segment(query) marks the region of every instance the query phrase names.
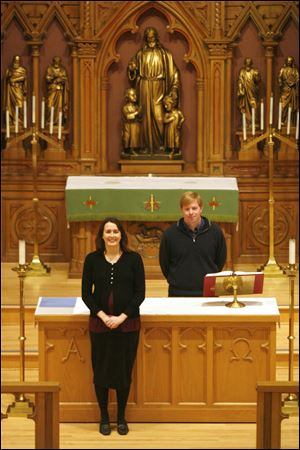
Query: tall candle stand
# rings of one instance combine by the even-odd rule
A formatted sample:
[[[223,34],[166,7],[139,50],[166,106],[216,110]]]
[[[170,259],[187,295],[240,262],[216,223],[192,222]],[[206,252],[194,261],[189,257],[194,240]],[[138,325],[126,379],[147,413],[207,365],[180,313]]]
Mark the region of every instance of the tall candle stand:
[[[285,271],[289,278],[289,291],[290,297],[289,320],[289,334],[288,338],[289,344],[289,358],[288,379],[289,383],[294,381],[294,342],[295,338],[294,333],[294,311],[295,281],[297,269],[295,264],[289,264],[285,270]],[[284,399],[283,411],[287,413],[291,414],[298,411],[298,400],[296,394],[291,393]]]
[[[41,276],[50,274],[51,268],[45,265],[40,259],[38,245],[39,211],[39,204],[37,183],[38,155],[39,144],[38,143],[38,137],[60,151],[63,151],[63,145],[60,131],[59,137],[58,141],[41,131],[36,129],[35,123],[33,123],[32,130],[23,129],[23,133],[17,134],[11,138],[7,137],[6,149],[8,149],[19,142],[23,141],[31,136],[32,157],[33,177],[33,195],[34,225],[33,259],[29,265],[31,269],[27,276]]]
[[[31,143],[32,147],[32,155],[33,177],[33,207],[35,220],[34,221],[34,238],[33,257],[29,267],[33,270],[28,275],[36,276],[40,276],[50,274],[51,269],[45,264],[40,260],[38,246],[38,232],[39,210],[39,201],[37,193],[37,172],[38,150],[37,132],[34,127],[33,131]]]
[[[297,149],[297,143],[276,132],[270,125],[269,129],[265,132],[256,137],[250,139],[249,141],[245,140],[241,145],[241,149],[248,149],[261,142],[262,141],[267,139],[268,152],[269,186],[269,256],[268,260],[264,265],[257,269],[259,271],[263,271],[266,276],[277,277],[284,275],[283,271],[276,261],[274,254],[274,202],[275,204],[273,188],[274,168],[274,138],[275,138],[293,148]]]
[[[18,275],[19,279],[20,299],[20,313],[19,328],[20,334],[19,338],[20,344],[20,371],[19,375],[20,379],[20,383],[25,381],[25,343],[26,339],[25,332],[24,290],[24,282],[26,277],[28,273],[31,269],[27,264],[20,264],[17,266],[12,268],[12,270],[16,271]],[[8,405],[7,412],[7,416],[26,416],[32,418],[34,410],[34,404],[27,399],[23,393],[18,393],[20,394],[15,394],[15,400],[12,404]]]

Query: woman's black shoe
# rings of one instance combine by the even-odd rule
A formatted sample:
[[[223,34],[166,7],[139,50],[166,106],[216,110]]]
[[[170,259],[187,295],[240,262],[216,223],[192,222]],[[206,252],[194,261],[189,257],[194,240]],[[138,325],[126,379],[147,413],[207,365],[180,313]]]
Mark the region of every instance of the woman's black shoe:
[[[121,422],[117,424],[117,430],[120,435],[126,435],[129,431],[128,425],[127,425],[126,421],[122,422]]]
[[[110,435],[111,431],[111,428],[109,423],[100,423],[99,428],[99,432],[104,435]]]

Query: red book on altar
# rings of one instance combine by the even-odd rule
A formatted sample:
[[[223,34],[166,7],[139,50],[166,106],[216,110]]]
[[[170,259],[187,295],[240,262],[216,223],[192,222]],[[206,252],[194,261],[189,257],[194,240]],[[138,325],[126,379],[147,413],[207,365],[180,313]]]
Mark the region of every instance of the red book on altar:
[[[229,293],[227,288],[228,282],[229,277],[235,276],[238,277],[238,294],[242,295],[249,294],[258,294],[263,292],[264,272],[246,272],[238,271],[234,272],[230,271],[221,271],[223,272],[212,273],[205,275],[204,282],[203,297],[214,297],[231,294]]]

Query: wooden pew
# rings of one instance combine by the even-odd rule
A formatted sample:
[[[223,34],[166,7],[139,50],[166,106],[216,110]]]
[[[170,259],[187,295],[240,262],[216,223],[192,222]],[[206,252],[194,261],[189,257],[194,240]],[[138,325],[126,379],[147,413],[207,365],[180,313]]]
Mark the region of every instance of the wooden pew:
[[[281,420],[290,417],[282,413],[282,394],[297,394],[298,398],[299,388],[299,382],[281,382],[267,381],[257,383],[257,422],[256,435],[256,449],[281,449]]]
[[[59,449],[59,393],[60,387],[58,382],[1,382],[1,393],[20,394],[35,394],[35,404],[33,418],[35,422],[35,449]]]

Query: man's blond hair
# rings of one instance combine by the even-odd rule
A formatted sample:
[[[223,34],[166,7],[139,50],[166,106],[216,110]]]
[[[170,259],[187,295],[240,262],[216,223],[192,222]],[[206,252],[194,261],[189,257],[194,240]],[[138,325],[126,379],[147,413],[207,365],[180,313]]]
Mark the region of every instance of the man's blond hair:
[[[196,192],[191,191],[187,191],[182,194],[180,200],[180,208],[184,208],[183,207],[188,205],[194,201],[196,200],[201,208],[202,208],[203,204],[203,201],[200,195]]]

